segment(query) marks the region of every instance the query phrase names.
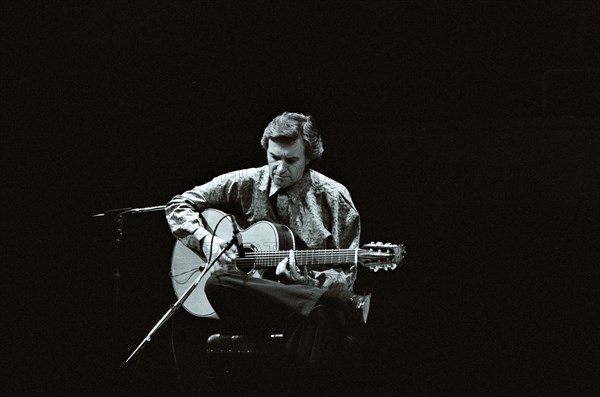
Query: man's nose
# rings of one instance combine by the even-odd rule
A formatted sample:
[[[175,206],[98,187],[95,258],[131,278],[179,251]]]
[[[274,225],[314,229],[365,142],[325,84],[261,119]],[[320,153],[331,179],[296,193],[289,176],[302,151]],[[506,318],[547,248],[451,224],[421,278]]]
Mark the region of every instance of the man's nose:
[[[286,168],[285,166],[285,162],[281,160],[276,163],[276,171],[279,172],[284,172]]]

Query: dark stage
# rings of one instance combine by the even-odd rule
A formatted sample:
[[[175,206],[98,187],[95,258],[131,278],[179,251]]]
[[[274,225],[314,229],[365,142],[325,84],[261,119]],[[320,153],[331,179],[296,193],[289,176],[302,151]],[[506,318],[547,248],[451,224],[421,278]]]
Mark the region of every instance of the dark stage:
[[[505,3],[487,2],[345,2],[251,2],[201,2],[82,5],[75,2],[4,5],[2,29],[2,172],[5,228],[3,234],[2,395],[267,395],[596,395],[598,391],[598,263],[600,200],[598,181],[600,64],[597,2]],[[220,174],[266,163],[258,138],[272,117],[288,110],[313,114],[319,121],[325,144],[325,156],[316,169],[346,185],[362,217],[362,240],[404,243],[408,252],[404,265],[394,271],[373,273],[361,267],[356,288],[373,292],[369,323],[353,330],[358,341],[347,359],[318,382],[300,376],[273,357],[222,381],[211,378],[205,350],[206,336],[219,331],[219,323],[181,311],[158,332],[139,357],[120,371],[119,366],[175,300],[168,273],[174,241],[161,211],[126,216],[120,246],[112,217],[90,217],[110,209],[163,205],[175,195]]]

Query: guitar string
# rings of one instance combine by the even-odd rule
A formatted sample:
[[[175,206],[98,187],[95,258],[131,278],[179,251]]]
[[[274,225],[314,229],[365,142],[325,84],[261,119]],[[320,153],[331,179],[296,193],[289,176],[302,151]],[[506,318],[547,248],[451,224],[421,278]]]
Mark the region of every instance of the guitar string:
[[[325,258],[330,258],[355,257],[355,250],[344,250],[323,252],[317,251],[312,251],[304,250],[302,251],[295,251],[295,256],[301,258],[299,259],[314,258],[322,259]],[[261,251],[257,252],[246,253],[247,257],[251,257],[255,259],[282,258],[289,256],[287,251]],[[240,259],[247,259],[245,258],[237,258]]]
[[[320,259],[327,258],[345,258],[343,257],[353,258],[356,254],[355,249],[350,251],[342,252],[328,252],[324,253],[305,251],[295,251],[295,256],[304,259],[316,258]],[[279,259],[288,257],[288,252],[284,251],[275,251],[269,252],[261,251],[253,253],[253,252],[246,253],[246,257],[239,257],[238,260],[251,259],[265,259],[272,258]],[[372,253],[376,255],[385,256],[393,255],[390,253],[383,253]]]
[[[341,264],[356,264],[356,255],[357,249],[333,249],[331,250],[309,250],[295,251],[296,260],[302,265],[314,264],[313,261],[325,261],[316,264],[328,264],[332,263]],[[236,265],[245,266],[249,265],[256,267],[274,267],[284,258],[288,255],[287,251],[259,251],[255,252],[250,252],[246,253],[247,257],[243,258],[236,258]],[[177,274],[170,274],[177,284],[186,284],[199,269],[194,268]],[[186,274],[190,274],[188,278],[182,281],[174,279]]]
[[[296,255],[326,255],[339,254],[353,254],[357,249],[340,249],[322,250],[319,249],[315,250],[296,250],[294,251]],[[252,255],[280,255],[287,256],[290,251],[284,250],[277,250],[275,251],[254,251],[246,253]]]
[[[247,253],[256,258],[237,258],[236,261],[236,265],[249,265],[255,267],[275,267],[285,255],[283,253],[286,251],[263,251],[259,252]],[[357,249],[350,249],[348,250],[331,250],[340,253],[343,251],[346,256],[345,259],[338,255],[338,259],[334,260],[332,256],[326,253],[317,253],[316,259],[326,259],[330,258],[330,263],[344,264],[342,263],[355,264],[356,262],[356,258],[354,254]],[[182,285],[187,283],[199,270],[196,267],[191,269],[177,274],[171,274],[171,278],[178,284]],[[300,263],[301,265],[306,264],[306,265],[313,264],[309,262],[316,257],[309,250],[305,250],[300,253],[296,250],[295,255],[302,257],[310,254],[311,260],[304,258],[307,263]],[[188,274],[190,275],[184,280],[179,280],[176,278]],[[299,262],[303,262],[303,258],[300,258]],[[273,257],[274,254],[280,257]]]
[[[357,254],[358,250],[365,251],[364,249],[333,249],[329,250],[309,250],[295,251],[297,261],[303,264],[315,264],[312,262],[317,261],[317,264],[344,263],[353,264],[357,263]],[[277,265],[281,260],[287,256],[287,251],[260,251],[256,252],[249,252],[247,258],[236,258],[236,264],[243,265],[250,265],[258,267],[263,266],[265,267]],[[382,253],[385,258],[391,253]]]

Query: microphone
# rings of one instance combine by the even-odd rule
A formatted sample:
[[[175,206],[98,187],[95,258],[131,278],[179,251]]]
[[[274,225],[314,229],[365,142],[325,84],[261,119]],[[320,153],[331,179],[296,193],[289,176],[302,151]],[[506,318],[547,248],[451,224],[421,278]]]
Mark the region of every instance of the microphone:
[[[103,217],[111,215],[115,215],[135,214],[152,212],[165,210],[166,205],[159,205],[157,206],[146,207],[136,208],[131,208],[131,207],[107,210],[102,213],[91,215],[91,217]]]
[[[133,214],[142,213],[159,211],[164,210],[166,206],[164,205],[158,205],[160,206],[155,206],[139,208],[134,208],[129,211],[129,212]]]
[[[129,207],[125,208],[123,208],[108,210],[106,210],[102,213],[98,213],[90,216],[93,217],[104,217],[117,214],[117,215],[121,213],[130,211],[132,209]]]
[[[240,233],[239,227],[236,220],[234,215],[230,214],[230,218],[232,219],[233,231],[233,236],[232,238],[233,242],[237,249],[238,253],[238,257],[242,258],[245,257],[245,253],[243,247],[243,241],[242,237]]]

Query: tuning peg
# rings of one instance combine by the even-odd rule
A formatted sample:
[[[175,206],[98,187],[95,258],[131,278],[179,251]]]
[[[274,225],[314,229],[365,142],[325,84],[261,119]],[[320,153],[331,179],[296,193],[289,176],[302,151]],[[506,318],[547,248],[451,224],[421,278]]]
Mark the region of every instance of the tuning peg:
[[[377,272],[379,269],[379,267],[373,267],[370,269],[374,272]]]

